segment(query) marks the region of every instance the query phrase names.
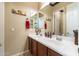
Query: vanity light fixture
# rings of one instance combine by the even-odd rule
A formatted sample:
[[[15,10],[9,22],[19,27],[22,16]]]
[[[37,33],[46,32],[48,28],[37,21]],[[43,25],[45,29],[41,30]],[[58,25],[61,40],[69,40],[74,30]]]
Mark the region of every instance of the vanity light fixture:
[[[65,12],[62,10],[60,10],[60,12]]]
[[[60,2],[50,2],[49,6],[50,4],[50,6],[54,6],[58,4]]]

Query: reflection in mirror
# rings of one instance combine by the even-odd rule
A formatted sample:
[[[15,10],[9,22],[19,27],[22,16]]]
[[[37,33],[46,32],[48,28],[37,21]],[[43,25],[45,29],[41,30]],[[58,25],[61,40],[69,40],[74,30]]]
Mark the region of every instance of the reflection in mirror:
[[[67,6],[67,12],[66,17],[67,15],[67,21],[66,19],[67,23],[66,21],[67,29],[67,33],[66,31],[67,35],[72,36],[74,35],[73,30],[78,30],[78,25],[79,15],[78,14],[79,10],[79,6],[75,3],[72,3],[74,4],[69,4],[71,5]]]
[[[66,30],[66,35],[70,37],[74,37],[75,40],[75,44],[78,45],[78,28],[79,22],[78,24],[79,20],[79,3],[73,3],[68,6],[67,7],[67,13],[66,14],[67,18],[66,23],[67,27],[66,29],[67,31]]]
[[[32,9],[31,16],[31,28],[44,30],[41,32],[45,32],[45,31],[49,32],[50,31],[51,33],[51,20],[52,12],[52,8],[53,7],[49,6],[49,3],[45,3],[45,5],[42,3],[39,4],[38,2],[38,6],[37,11],[33,10]],[[45,27],[45,22],[46,24],[46,30]]]
[[[39,29],[44,29],[44,19],[43,14],[39,12],[38,24]]]
[[[44,27],[44,19],[43,14],[39,13],[39,18],[38,15],[38,13],[37,13],[31,17],[31,25],[33,23],[35,24],[31,27],[36,28],[43,29]],[[37,20],[37,16],[38,18]]]
[[[35,9],[28,9],[32,11],[30,11],[30,16],[31,28],[33,29],[38,28],[37,20],[38,14],[37,16],[38,11]]]
[[[60,17],[60,12],[58,11],[56,12],[55,13],[54,24],[55,25],[54,30],[55,34],[59,34],[59,29]]]
[[[38,31],[37,32],[42,30],[43,29],[44,31],[44,16],[41,12],[32,10],[34,12],[31,12],[31,21],[30,19],[31,23],[31,28],[36,30],[34,31]]]
[[[63,14],[64,16],[64,11],[63,10],[59,10],[55,12],[54,15],[54,30],[55,34],[56,34],[59,35],[57,34],[64,35],[65,34],[64,29],[64,18]]]

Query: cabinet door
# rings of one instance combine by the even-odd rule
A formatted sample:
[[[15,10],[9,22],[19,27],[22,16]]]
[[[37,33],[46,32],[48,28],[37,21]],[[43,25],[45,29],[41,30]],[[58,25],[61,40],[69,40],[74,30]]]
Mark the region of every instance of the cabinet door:
[[[28,47],[30,51],[31,49],[31,39],[32,38],[28,37]]]
[[[48,48],[48,56],[62,56],[62,55],[56,52],[55,51]]]
[[[47,47],[43,45],[38,42],[38,56],[47,56]]]
[[[36,41],[32,39],[31,42],[31,53],[33,56],[37,56],[37,42]]]

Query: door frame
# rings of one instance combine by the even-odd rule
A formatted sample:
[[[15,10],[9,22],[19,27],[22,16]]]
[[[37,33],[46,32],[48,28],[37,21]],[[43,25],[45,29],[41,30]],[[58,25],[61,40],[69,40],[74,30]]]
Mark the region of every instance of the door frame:
[[[1,46],[0,49],[1,47],[1,52],[0,56],[4,56],[4,2],[0,2],[0,11],[1,9],[0,18],[0,23],[1,21],[0,26],[0,33],[1,31],[0,36],[1,36],[0,39],[1,43],[0,41]]]

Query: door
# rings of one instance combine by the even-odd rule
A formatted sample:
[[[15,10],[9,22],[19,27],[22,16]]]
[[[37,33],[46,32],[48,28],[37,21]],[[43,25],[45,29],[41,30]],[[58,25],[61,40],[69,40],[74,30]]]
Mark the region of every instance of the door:
[[[55,34],[59,34],[59,30],[60,22],[60,13],[61,12],[57,11],[55,13],[54,25],[55,29],[54,27]]]
[[[3,37],[4,39],[3,34],[3,4],[4,3],[0,2],[0,55],[1,57],[4,53],[3,52]]]
[[[65,23],[65,9],[62,8],[62,9],[55,11],[54,18],[54,30],[55,34],[65,34],[65,26],[66,28]]]

